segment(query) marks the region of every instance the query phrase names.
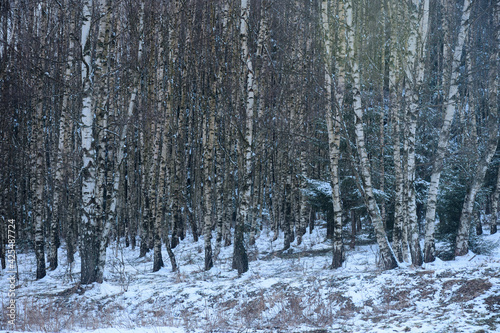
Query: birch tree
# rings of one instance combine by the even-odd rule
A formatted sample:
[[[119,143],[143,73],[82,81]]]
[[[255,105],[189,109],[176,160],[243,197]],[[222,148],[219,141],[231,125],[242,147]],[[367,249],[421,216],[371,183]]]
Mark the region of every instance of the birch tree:
[[[206,118],[208,118],[208,126],[205,139],[204,137],[204,183],[203,187],[204,193],[204,223],[203,230],[205,254],[205,270],[210,270],[213,266],[212,248],[211,241],[213,209],[213,166],[215,142],[215,125],[216,112],[215,108],[216,102],[216,95],[217,85],[215,80],[211,80],[212,90],[209,99],[208,113]],[[215,41],[211,40],[213,55],[215,52]]]
[[[500,65],[500,29],[497,29],[494,37],[493,48],[494,50],[490,58],[490,76],[489,74],[490,87],[489,108],[494,112],[495,108],[499,109],[498,100],[498,87],[500,79],[499,77]],[[490,220],[490,234],[495,234],[497,231],[497,225],[500,218],[499,213],[500,187],[500,164],[497,170],[497,176],[495,189],[492,195],[492,208]],[[497,2],[493,12],[493,25],[497,27],[500,26],[500,3]]]
[[[352,26],[352,4],[348,2],[344,13],[343,2],[339,2],[341,26],[345,22],[345,28],[341,28],[339,32],[339,42],[336,61],[337,69],[336,77],[335,102],[332,98],[332,88],[333,90],[332,77],[333,74],[332,65],[333,54],[331,45],[332,39],[331,25],[329,19],[331,15],[329,12],[329,1],[323,0],[321,6],[321,14],[324,37],[325,57],[325,88],[327,108],[325,114],[328,133],[329,151],[330,173],[332,189],[332,194],[334,226],[334,238],[332,268],[337,268],[342,266],[343,258],[342,221],[342,211],[340,195],[339,178],[340,140],[340,106],[343,105],[344,91],[345,91],[344,82],[345,73],[343,64],[345,60],[345,51],[350,46],[345,44],[346,39],[352,41],[350,38]],[[346,38],[343,34],[347,34]]]
[[[486,136],[488,138],[481,157],[479,159],[469,188],[462,207],[456,240],[455,255],[460,256],[468,254],[469,245],[469,234],[473,211],[477,194],[483,184],[487,169],[494,155],[497,150],[500,133],[499,113],[500,109],[498,103],[499,66],[498,65],[500,53],[500,32],[496,30],[496,33],[492,39],[492,50],[490,60],[488,78],[488,98],[489,96],[485,121],[486,125]],[[499,23],[500,7],[498,3],[493,8],[495,12],[493,22]],[[475,138],[473,150],[479,151],[480,145]],[[475,86],[469,83],[469,88],[472,90]],[[470,69],[469,76],[473,75],[472,68]],[[493,207],[493,212],[498,208]],[[472,65],[472,60],[468,62]],[[469,93],[473,95],[475,91]],[[474,113],[472,117],[477,117]]]
[[[81,283],[88,284],[97,281],[96,270],[98,263],[98,254],[96,250],[98,248],[97,237],[98,228],[97,213],[98,208],[95,197],[96,191],[96,169],[95,148],[93,136],[94,120],[94,111],[92,107],[92,90],[90,74],[92,70],[90,33],[92,18],[91,9],[93,5],[92,0],[83,3],[83,18],[81,42],[81,47],[83,56],[81,66],[82,88],[83,93],[81,117],[82,123],[82,150],[83,156],[82,179],[82,210],[81,233]]]
[[[422,256],[419,239],[417,220],[416,204],[415,181],[415,160],[416,132],[419,109],[420,95],[424,78],[424,64],[426,47],[429,24],[429,1],[414,0],[412,4],[414,8],[411,15],[412,29],[408,42],[408,57],[405,68],[406,75],[411,85],[408,95],[410,100],[408,112],[409,123],[408,124],[408,149],[406,186],[408,215],[408,228],[409,228],[411,259],[414,266],[422,266]]]
[[[264,107],[264,101],[263,80],[265,73],[265,69],[266,67],[264,63],[266,49],[265,49],[268,37],[268,8],[269,4],[267,0],[263,0],[261,4],[259,27],[255,56],[257,60],[255,71],[255,77],[253,83],[254,98],[258,101],[256,108],[258,118],[261,118]],[[254,246],[257,229],[257,219],[261,217],[256,206],[262,207],[262,202],[253,201],[252,207],[253,211],[251,218],[251,225],[249,237],[249,244]],[[260,173],[254,176],[254,182],[260,183]],[[259,132],[256,135],[254,146],[259,145]],[[257,159],[253,164],[261,166],[261,160]],[[259,195],[252,197],[254,198],[261,199]],[[258,167],[254,167],[254,169],[259,169]]]
[[[387,11],[391,21],[390,57],[389,61],[391,65],[389,68],[389,100],[392,124],[393,153],[394,167],[394,216],[393,239],[393,249],[397,259],[400,263],[404,261],[403,248],[404,209],[403,198],[403,175],[401,149],[401,122],[400,111],[402,104],[401,97],[403,72],[401,69],[401,56],[399,50],[401,49],[399,28],[401,23],[401,19],[399,13],[398,2],[389,0],[387,3]]]
[[[250,8],[249,0],[241,0],[240,4],[241,8],[240,18],[240,36],[241,58],[243,64],[242,77],[245,86],[244,125],[244,137],[240,138],[239,143],[239,153],[242,161],[241,180],[240,198],[234,236],[233,269],[238,269],[238,274],[242,274],[248,270],[248,258],[244,244],[244,227],[248,222],[253,207],[251,207],[252,166],[253,154],[252,150],[253,138],[254,89],[254,81],[253,65],[248,44],[248,27]]]
[[[476,196],[484,180],[488,166],[492,158],[496,151],[498,145],[499,131],[498,115],[491,113],[489,121],[489,138],[483,155],[478,164],[474,174],[472,182],[466,196],[461,212],[458,231],[456,239],[455,256],[462,256],[468,254],[469,244],[469,236],[470,226],[472,218],[472,214],[475,202]]]
[[[83,158],[82,181],[82,217],[81,254],[82,258],[81,265],[81,283],[86,284],[97,282],[102,282],[104,265],[101,245],[102,235],[100,230],[102,226],[104,174],[105,142],[103,129],[107,128],[106,114],[104,113],[106,90],[103,78],[103,73],[106,62],[106,56],[110,31],[110,6],[106,0],[101,0],[98,4],[97,10],[102,11],[104,15],[100,19],[99,24],[95,63],[92,62],[92,54],[91,27],[93,2],[91,0],[83,4],[83,19],[81,43],[83,57],[82,62],[82,86],[83,90],[82,109],[82,146]],[[95,125],[100,125],[101,133],[94,133]],[[99,144],[99,152],[96,151],[96,144]]]
[[[360,173],[363,186],[363,194],[375,233],[380,250],[381,260],[381,266],[386,270],[398,267],[398,264],[388,240],[381,216],[380,210],[374,196],[370,167],[370,163],[366,149],[363,116],[363,107],[361,97],[361,74],[359,66],[359,54],[355,54],[355,39],[352,33],[349,37],[349,45],[353,48],[348,51],[348,56],[352,63],[353,89],[353,106],[355,118],[355,134],[357,150],[360,162]],[[352,29],[349,23],[353,21],[348,17],[352,16],[352,2],[348,2],[346,10],[347,24],[347,29]]]
[[[137,30],[139,38],[137,45],[137,62],[139,65],[137,68],[132,68],[131,73],[131,86],[132,90],[128,99],[128,103],[123,121],[123,125],[119,130],[119,137],[118,142],[114,156],[114,165],[113,176],[109,206],[109,213],[107,222],[109,226],[113,224],[117,225],[119,216],[117,209],[120,192],[125,183],[121,181],[123,176],[122,172],[125,156],[125,148],[127,144],[127,135],[129,135],[129,126],[136,108],[137,98],[140,85],[140,65],[142,63],[143,45],[144,15],[144,2],[140,1],[139,20]]]
[[[451,75],[447,83],[446,94],[444,104],[446,104],[443,122],[439,136],[438,143],[433,164],[430,184],[428,189],[426,213],[425,217],[426,223],[425,234],[424,257],[424,262],[431,262],[435,260],[435,222],[437,197],[440,179],[444,164],[444,159],[447,151],[450,135],[451,124],[457,108],[459,69],[461,62],[461,58],[466,37],[466,33],[469,25],[469,20],[471,8],[471,0],[464,0],[458,36],[453,52],[451,64]]]
[[[497,233],[497,228],[499,217],[499,211],[500,189],[500,165],[497,169],[497,176],[495,189],[492,196],[492,203],[491,205],[492,207],[490,219],[490,234],[494,234]]]
[[[109,126],[108,127],[110,112],[109,107],[110,103],[109,78],[109,64],[111,30],[111,14],[112,8],[111,3],[107,0],[100,0],[99,7],[100,15],[98,39],[96,46],[96,56],[93,80],[93,107],[96,111],[96,122],[99,129],[96,134],[97,147],[96,194],[95,198],[98,206],[98,232],[96,236],[98,245],[98,264],[96,268],[96,282],[102,283],[106,259],[106,249],[108,244],[108,240],[112,225],[106,215],[105,204],[105,191],[109,193],[109,189],[107,185],[108,171],[109,140],[108,136]]]
[[[66,67],[63,79],[67,87],[64,92],[62,103],[59,125],[59,133],[56,156],[54,192],[54,200],[53,204],[54,208],[53,217],[49,230],[49,243],[54,245],[49,248],[48,260],[51,270],[56,269],[58,265],[57,248],[55,245],[59,225],[64,224],[62,217],[63,213],[61,199],[64,190],[63,185],[63,178],[65,175],[64,165],[65,157],[69,149],[68,141],[71,129],[71,104],[69,100],[73,83],[72,75],[74,72],[74,53],[76,49],[74,40],[71,36],[76,33],[76,19],[75,10],[71,9],[69,14],[70,20],[68,36],[68,55]]]

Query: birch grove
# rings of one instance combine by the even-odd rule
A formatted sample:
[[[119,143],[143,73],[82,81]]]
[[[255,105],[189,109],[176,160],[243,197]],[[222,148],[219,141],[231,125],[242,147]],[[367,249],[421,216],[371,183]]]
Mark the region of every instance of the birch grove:
[[[6,266],[6,220],[13,219],[24,250],[34,253],[37,280],[44,278],[65,263],[69,272],[80,259],[80,283],[104,283],[110,264],[128,246],[155,271],[181,271],[183,263],[176,258],[177,245],[188,242],[200,243],[193,255],[204,257],[203,271],[227,265],[243,275],[258,255],[261,234],[271,235],[273,251],[269,256],[293,256],[297,248],[309,246],[303,236],[317,228],[332,252],[331,268],[346,267],[349,250],[365,242],[376,244],[378,263],[382,269],[394,269],[405,261],[417,268],[433,260],[480,252],[470,226],[487,235],[497,233],[499,202],[498,94],[499,8],[497,0],[457,1],[457,7],[446,1],[344,0],[315,0],[307,2],[279,0],[202,1],[194,0],[115,2],[108,0],[66,0],[57,2],[8,0],[0,4],[0,107],[5,111],[0,122],[0,151],[5,157],[0,167],[0,254],[3,270]],[[227,251],[232,257],[229,263],[220,259]]]

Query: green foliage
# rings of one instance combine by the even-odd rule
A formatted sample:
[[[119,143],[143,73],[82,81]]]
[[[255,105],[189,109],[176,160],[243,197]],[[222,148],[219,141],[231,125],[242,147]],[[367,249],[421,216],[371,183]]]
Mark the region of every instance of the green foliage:
[[[469,249],[474,253],[480,255],[492,255],[494,250],[500,245],[498,241],[496,242],[490,241],[481,236],[479,236],[471,229],[469,244]]]
[[[305,192],[308,199],[309,204],[313,207],[320,211],[325,212],[331,211],[333,214],[333,210],[331,186],[328,182],[317,180],[307,179],[308,186]]]
[[[440,191],[442,195],[438,196],[437,213],[439,220],[437,231],[437,239],[443,239],[447,235],[452,235],[456,236],[457,231],[460,219],[461,212],[467,189],[463,184],[456,183]]]
[[[305,191],[306,197],[307,195],[309,205],[310,205],[318,211],[325,213],[327,224],[330,228],[333,224],[333,205],[332,198],[331,185],[327,182],[317,180],[307,179],[308,187]]]
[[[445,234],[440,237],[439,236],[440,241],[437,245],[436,250],[436,256],[442,260],[453,260],[455,256],[454,254],[455,250],[455,235],[451,234]]]

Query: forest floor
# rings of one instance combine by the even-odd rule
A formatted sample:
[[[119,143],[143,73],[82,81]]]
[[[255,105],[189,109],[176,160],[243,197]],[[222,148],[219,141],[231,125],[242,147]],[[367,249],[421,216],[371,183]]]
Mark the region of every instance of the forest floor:
[[[73,266],[66,265],[64,247],[59,254],[61,263],[58,268],[39,281],[35,280],[35,258],[33,253],[18,253],[20,280],[16,290],[17,315],[15,330],[22,332],[76,332],[127,333],[137,331],[150,333],[171,332],[175,333],[196,332],[491,332],[500,331],[500,235],[489,235],[489,230],[480,238],[492,249],[488,255],[470,254],[451,261],[437,261],[418,269],[406,265],[390,271],[377,270],[378,247],[374,244],[361,245],[347,251],[344,267],[336,270],[328,269],[331,262],[330,243],[324,240],[325,229],[319,227],[304,236],[301,246],[294,243],[289,251],[282,253],[283,236],[272,242],[273,233],[264,229],[255,246],[249,247],[249,271],[239,276],[231,267],[232,247],[223,248],[213,269],[207,272],[203,270],[203,239],[195,243],[188,236],[174,251],[180,268],[178,272],[172,272],[165,249],[163,255],[166,267],[152,274],[152,252],[138,259],[138,251],[112,245],[109,249],[104,283],[79,286],[79,257]],[[7,274],[3,272],[0,278],[2,308],[0,332],[14,332],[7,322],[6,309],[9,301]]]

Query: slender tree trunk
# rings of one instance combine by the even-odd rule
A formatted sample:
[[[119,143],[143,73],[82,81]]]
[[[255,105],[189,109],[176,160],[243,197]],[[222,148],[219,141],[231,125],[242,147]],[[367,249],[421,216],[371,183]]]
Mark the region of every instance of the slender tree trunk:
[[[426,223],[424,257],[424,262],[431,262],[435,260],[435,221],[437,197],[440,179],[444,164],[444,159],[448,146],[450,135],[451,124],[456,110],[456,100],[458,93],[458,88],[459,70],[461,62],[461,57],[466,37],[466,31],[469,25],[469,19],[471,8],[471,4],[470,0],[464,0],[459,35],[453,53],[453,57],[451,67],[451,75],[450,80],[447,84],[447,95],[445,101],[446,106],[443,123],[439,137],[438,146],[435,155],[429,188],[427,196]]]
[[[191,19],[190,14],[192,9],[188,8],[187,14],[183,14],[181,10],[181,5],[179,0],[173,1],[173,10],[176,16],[175,23],[169,36],[171,74],[174,79],[180,76],[183,83],[180,93],[181,97],[179,102],[178,93],[173,95],[170,99],[172,111],[177,110],[178,115],[172,118],[178,122],[172,125],[175,129],[174,144],[172,152],[172,161],[173,165],[172,170],[172,208],[173,226],[171,244],[173,249],[179,244],[179,240],[183,239],[184,231],[184,217],[182,213],[183,192],[182,185],[183,160],[181,155],[183,146],[183,141],[184,135],[183,131],[186,108],[185,104],[187,79],[185,78],[188,68],[178,69],[176,64],[180,59],[179,47],[180,41],[181,20],[187,17],[188,25]],[[186,39],[184,42],[186,48],[191,46],[190,33],[189,29],[186,33]],[[187,63],[189,67],[189,59],[184,59]],[[193,230],[197,240],[197,231]],[[182,72],[178,73],[179,69]],[[190,222],[195,224],[195,221]]]
[[[106,205],[110,203],[103,197],[109,192],[106,180],[108,173],[109,164],[107,160],[109,151],[108,136],[108,125],[110,98],[110,92],[108,88],[109,70],[110,52],[109,48],[111,33],[111,3],[106,0],[100,0],[99,10],[102,16],[99,23],[99,37],[96,49],[96,58],[94,72],[94,90],[98,93],[94,96],[94,101],[96,113],[96,121],[99,129],[96,134],[98,146],[97,157],[97,166],[96,175],[97,179],[96,192],[96,198],[98,205],[98,234],[97,238],[98,248],[98,264],[96,268],[96,282],[101,283],[103,282],[104,271],[106,259],[106,250],[109,240],[109,235],[111,231],[112,225],[106,215]]]
[[[32,163],[34,178],[33,188],[34,198],[33,202],[34,230],[34,242],[36,262],[37,269],[36,274],[36,279],[42,279],[46,274],[45,249],[44,220],[44,200],[48,200],[44,195],[46,165],[44,155],[45,157],[44,136],[45,128],[44,124],[46,101],[43,95],[45,95],[44,82],[44,77],[39,75],[36,89],[39,95],[35,108],[33,120],[34,124],[33,128]],[[37,17],[39,21],[34,21],[36,34],[40,41],[40,55],[43,60],[47,55],[47,48],[46,41],[48,30],[47,4],[43,3],[37,8],[33,14]],[[46,65],[40,65],[45,69]]]
[[[94,111],[92,107],[92,85],[90,77],[92,70],[91,51],[89,41],[92,17],[91,10],[94,3],[90,0],[83,5],[83,21],[81,43],[83,57],[82,62],[83,98],[82,102],[82,127],[81,131],[82,141],[83,165],[82,170],[82,210],[81,233],[81,283],[85,284],[89,284],[97,281],[98,251],[98,228],[97,211],[100,207],[97,206],[96,197],[96,153],[94,141]]]
[[[212,233],[213,201],[213,166],[215,139],[215,112],[216,114],[215,105],[215,88],[214,88],[209,100],[207,139],[206,137],[204,148],[204,159],[203,163],[204,167],[204,184],[203,188],[204,192],[204,226],[203,231],[204,237],[205,259],[205,270],[210,270],[213,266],[211,238]],[[216,88],[215,82],[210,83]]]
[[[292,219],[292,178],[291,174],[292,172],[290,164],[290,159],[288,151],[291,149],[287,148],[283,154],[281,170],[283,171],[282,178],[284,182],[284,193],[282,197],[283,217],[282,227],[284,234],[284,244],[283,251],[288,250],[293,242]]]
[[[308,221],[307,222],[308,214],[307,197],[304,192],[307,188],[307,153],[306,151],[307,147],[306,140],[302,138],[301,142],[300,161],[300,169],[299,190],[300,188],[299,197],[299,225],[297,239],[297,244],[300,245],[302,241],[302,237],[306,232]],[[305,117],[305,109],[302,105],[300,108],[299,123],[302,124],[299,128],[302,128],[303,132],[307,134],[307,127]],[[263,201],[261,205],[263,205]]]
[[[489,106],[490,110],[499,109],[498,98],[498,90],[500,70],[500,29],[497,29],[495,39],[496,52],[494,52],[490,58],[490,72],[489,77],[490,85],[489,90],[490,88]],[[496,186],[492,196],[492,205],[490,221],[490,234],[495,234],[497,231],[497,225],[500,218],[499,211],[500,189],[500,164],[497,170],[497,175]],[[500,3],[497,2],[494,8],[494,26],[498,27],[500,24]]]
[[[35,252],[36,260],[37,264],[36,279],[42,279],[46,274],[45,249],[44,224],[44,204],[43,199],[45,174],[44,173],[43,133],[43,111],[44,103],[43,101],[39,101],[36,107],[36,116],[35,121],[37,125],[35,130],[36,144],[34,151],[34,169],[35,178],[34,189],[35,199],[33,204],[34,212],[34,230]]]
[[[159,194],[164,187],[164,178],[159,177],[161,172],[162,174],[161,139],[163,133],[161,124],[157,124],[156,132],[154,142],[153,162],[150,167],[150,179],[152,179],[149,190],[150,191],[149,196],[151,204],[151,208],[149,213],[149,217],[153,225],[153,273],[159,270],[164,266],[161,249],[162,245],[161,237],[162,233],[161,224],[162,213],[161,215],[162,207],[161,202],[162,198],[159,198]],[[161,102],[159,102],[158,109],[156,110],[161,110]],[[159,71],[163,70],[162,66],[158,66]],[[161,100],[158,95],[156,100]],[[161,160],[158,166],[157,161]]]
[[[155,229],[158,236],[155,234],[155,251],[160,253],[156,255],[153,270],[163,267],[163,261],[161,257],[161,224],[165,222],[168,202],[168,195],[170,194],[169,187],[171,183],[171,178],[169,173],[169,169],[167,165],[168,151],[169,147],[167,142],[168,136],[163,132],[163,139],[161,151],[161,156],[159,176],[160,195],[157,198],[157,211]],[[170,224],[166,223],[167,226],[164,239],[166,248],[170,261],[173,273],[178,270],[176,259],[171,247],[169,235],[170,231]],[[164,130],[167,128],[167,124],[170,122],[169,118],[171,115],[171,110],[167,109],[166,113]],[[171,93],[170,85],[167,82],[167,94]],[[158,102],[161,103],[161,98]]]
[[[403,262],[404,260],[402,244],[404,215],[403,206],[403,179],[401,163],[400,142],[400,124],[399,109],[393,109],[394,127],[393,137],[394,141],[393,154],[394,158],[395,190],[395,204],[393,238],[393,248],[399,262]]]
[[[404,224],[403,195],[403,181],[400,132],[401,134],[400,107],[401,103],[400,98],[401,91],[400,86],[401,71],[399,70],[400,66],[400,58],[398,52],[397,28],[399,21],[398,8],[394,1],[390,1],[389,7],[392,23],[391,51],[390,55],[393,66],[389,73],[390,106],[392,115],[392,126],[394,169],[395,206],[394,211],[393,246],[395,254],[399,262],[404,262],[403,249],[403,228]]]
[[[363,182],[365,200],[374,227],[378,245],[379,245],[381,258],[381,265],[386,270],[398,267],[398,264],[387,238],[381,217],[379,208],[374,197],[370,169],[370,164],[366,150],[364,129],[363,126],[363,108],[361,102],[361,83],[360,72],[358,66],[358,61],[354,58],[353,65],[353,83],[355,122],[355,131],[357,147],[360,160],[361,177]]]
[[[252,150],[253,138],[254,88],[253,82],[254,78],[252,59],[249,52],[248,41],[248,27],[250,8],[249,0],[241,0],[241,16],[240,27],[241,59],[244,64],[244,68],[243,73],[246,78],[245,133],[243,138],[240,139],[240,155],[243,161],[242,166],[242,175],[240,195],[240,204],[238,210],[238,216],[236,222],[234,244],[233,263],[232,268],[238,270],[238,274],[242,274],[248,270],[248,259],[244,243],[244,226],[249,222],[249,215],[253,209],[251,205],[252,169],[253,154]]]
[[[415,174],[415,162],[416,130],[418,117],[421,87],[423,83],[424,75],[424,64],[429,22],[429,0],[414,0],[413,5],[415,8],[410,15],[413,28],[408,41],[409,49],[407,64],[405,71],[410,84],[408,116],[408,135],[407,140],[408,144],[407,171],[406,185],[407,201],[408,233],[412,264],[416,266],[422,266],[422,255],[420,247],[416,207]]]
[[[262,114],[264,106],[264,95],[261,89],[263,85],[261,82],[263,79],[261,74],[263,74],[264,65],[262,61],[263,57],[265,43],[267,42],[268,35],[267,0],[261,2],[261,12],[257,42],[256,55],[257,61],[253,83],[254,98],[258,100],[257,111],[257,115],[259,119]],[[257,229],[258,212],[257,207],[260,197],[252,194],[252,203],[251,205],[252,213],[250,217],[250,225],[251,225],[249,237],[249,244],[254,246]],[[260,173],[254,176],[254,183],[260,183]],[[254,164],[254,170],[258,169],[258,164],[260,164],[260,159],[255,159]],[[256,139],[254,145],[258,145],[258,133],[255,135]]]
[[[62,102],[61,115],[59,123],[59,135],[57,149],[55,172],[54,201],[53,217],[49,231],[49,244],[56,244],[56,239],[58,231],[58,226],[65,224],[66,220],[62,220],[61,197],[64,191],[63,182],[63,178],[65,174],[63,162],[64,162],[68,144],[68,137],[70,133],[70,112],[69,99],[71,91],[65,91]],[[64,78],[66,84],[71,85],[72,81],[71,77],[74,70],[73,64],[74,60],[73,52],[75,52],[75,45],[74,40],[71,36],[75,33],[75,28],[76,19],[72,9],[70,13],[69,38],[68,55],[66,68]],[[55,270],[58,266],[57,247],[51,246],[48,256],[48,260],[51,270]]]
[[[328,133],[330,172],[332,193],[333,211],[333,251],[332,268],[337,268],[342,266],[343,260],[342,218],[342,211],[340,194],[339,177],[340,143],[340,108],[343,104],[344,92],[344,73],[343,66],[338,66],[337,72],[336,93],[335,105],[332,99],[332,46],[331,48],[332,35],[329,17],[331,16],[329,12],[329,0],[322,0],[321,15],[323,28],[325,48],[325,85],[327,109],[326,114],[326,121]],[[346,22],[346,32],[352,28],[352,5],[348,3],[345,13],[345,17],[340,18]],[[338,49],[338,64],[343,64],[345,55],[344,50],[348,49],[344,45],[346,39],[340,38]],[[344,14],[343,7],[339,13]],[[340,35],[344,32],[341,30]]]
[[[226,126],[230,126],[226,122],[226,118],[222,112],[218,112],[216,122],[217,120],[218,141],[226,148],[217,148],[215,154],[216,166],[215,170],[216,176],[216,217],[216,230],[217,234],[216,239],[216,244],[214,250],[214,261],[216,261],[220,252],[224,236],[224,232],[227,227],[229,215],[227,211],[225,196],[226,186],[229,182],[229,165],[227,156],[228,152],[225,150],[229,147],[226,135]],[[221,5],[222,35],[222,42],[225,43],[228,38],[228,31],[227,27],[228,23],[228,16],[229,4],[227,0],[223,0]],[[217,94],[222,96],[223,70],[224,66],[218,66],[217,83]],[[219,107],[225,106],[224,102],[220,101]],[[229,49],[225,45],[224,50],[225,54]]]
[[[359,72],[356,61],[353,66],[354,80],[354,107],[356,118],[356,137],[358,152],[360,156],[361,172],[364,187],[365,201],[367,202],[370,215],[380,249],[382,266],[386,269],[392,269],[398,266],[396,259],[387,238],[381,217],[379,208],[375,200],[373,193],[371,178],[369,167],[369,162],[364,140],[363,117],[363,112],[361,104]]]
[[[119,214],[117,208],[119,204],[119,195],[123,187],[128,185],[122,183],[122,169],[124,164],[125,154],[125,148],[127,144],[127,137],[129,130],[129,123],[132,118],[136,104],[140,81],[139,73],[135,70],[132,74],[132,91],[128,100],[127,110],[123,121],[123,125],[119,131],[120,135],[118,140],[118,144],[114,156],[114,164],[113,177],[110,197],[108,218],[107,222],[110,226],[114,224],[118,225]],[[144,2],[141,1],[139,17],[138,35],[143,36],[144,18]],[[141,36],[138,42],[137,61],[140,65],[142,63],[143,41]],[[123,206],[128,209],[126,205]],[[126,234],[125,237],[129,237]]]
[[[455,256],[462,256],[468,254],[469,244],[469,233],[473,210],[476,196],[483,183],[486,172],[489,164],[496,151],[498,145],[499,125],[497,119],[497,115],[492,115],[492,119],[490,119],[490,133],[487,146],[483,157],[479,162],[470,188],[466,196],[462,209],[456,241]]]
[[[150,144],[147,135],[150,129],[146,121],[144,121],[144,117],[142,113],[139,113],[139,118],[140,128],[139,130],[140,164],[136,166],[140,171],[140,184],[138,187],[138,204],[140,208],[138,215],[140,235],[140,251],[139,256],[140,258],[145,257],[149,250],[149,246],[148,242],[149,238],[149,225],[148,220],[149,200],[147,191],[150,181],[148,177],[147,168],[150,159],[149,157],[151,153],[150,148]]]
[[[488,125],[488,141],[483,156],[478,162],[477,168],[473,175],[473,180],[465,199],[462,209],[456,241],[455,255],[460,256],[468,253],[468,249],[469,233],[476,196],[484,181],[487,169],[497,150],[500,132],[498,101],[498,60],[493,56],[490,63],[489,80],[489,94],[488,117],[486,121]],[[472,133],[472,149],[477,152],[479,148],[477,137],[475,121],[475,116],[474,91],[469,92],[473,121],[470,122],[473,124]],[[497,32],[497,38],[496,51],[492,54],[498,56],[500,51],[500,32]],[[482,233],[480,218],[478,221],[478,234]],[[472,59],[468,59],[468,65],[472,65]],[[469,83],[470,89],[473,90],[474,85]],[[498,12],[500,8],[496,8]]]
[[[157,271],[162,267],[164,267],[161,250],[162,243],[161,240],[161,228],[160,219],[157,218],[160,209],[158,205],[160,201],[158,197],[158,194],[162,186],[159,182],[159,174],[161,166],[161,161],[158,166],[157,161],[161,159],[161,146],[162,128],[161,123],[155,124],[153,143],[152,159],[149,166],[148,177],[150,181],[148,191],[149,208],[147,217],[149,224],[152,228],[150,232],[153,239],[153,272]],[[152,92],[154,102],[158,98]],[[158,65],[158,70],[161,71],[162,67]],[[161,107],[155,111],[161,110]],[[161,112],[157,112],[157,114],[161,114]],[[162,119],[163,115],[159,117]]]
[[[492,206],[490,220],[490,234],[494,234],[497,233],[497,226],[499,218],[500,218],[499,213],[500,188],[500,165],[497,169],[497,177],[495,190],[492,196]]]

